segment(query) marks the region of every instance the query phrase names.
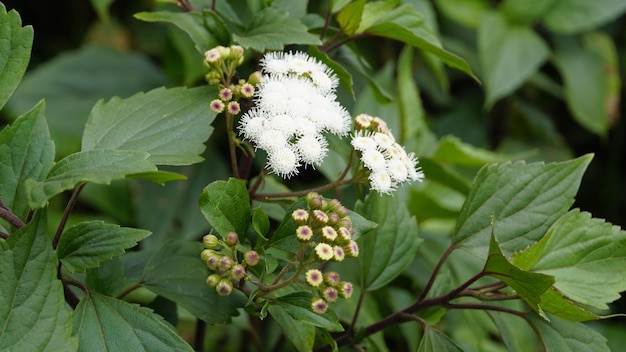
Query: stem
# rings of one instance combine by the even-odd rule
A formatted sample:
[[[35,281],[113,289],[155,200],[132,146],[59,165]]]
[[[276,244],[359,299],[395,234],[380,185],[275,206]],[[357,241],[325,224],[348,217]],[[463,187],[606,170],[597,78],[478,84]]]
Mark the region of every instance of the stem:
[[[352,41],[362,38],[366,36],[366,34],[362,33],[360,34],[354,35],[346,38],[332,45],[322,48],[322,51],[328,53],[339,48],[340,47]]]
[[[8,234],[1,231],[0,232],[0,238],[4,239],[8,239],[9,237],[9,235]]]
[[[206,322],[205,322],[201,319],[197,319],[196,324],[193,347],[195,351],[203,351],[204,349],[204,342],[206,334]]]
[[[417,300],[418,301],[422,301],[426,296],[432,287],[435,281],[436,277],[440,271],[444,263],[450,255],[456,248],[453,244],[446,250],[440,259],[433,271],[426,285]]]
[[[363,288],[360,293],[355,312],[349,328],[346,334],[350,334],[353,332],[356,325],[356,322],[361,309],[365,294],[365,290]]]
[[[68,202],[64,211],[63,215],[56,232],[52,244],[54,249],[56,249],[62,233],[69,217],[73,209],[77,202],[79,196],[84,187],[85,187],[86,183],[81,183],[75,188],[73,193]]]
[[[11,209],[7,206],[6,205],[2,199],[0,197],[0,218],[4,219],[11,224],[14,228],[19,229],[25,226],[25,224],[18,216],[13,213]]]
[[[440,306],[450,309],[461,309],[484,310],[501,312],[514,315],[519,317],[527,321],[528,319],[526,313],[505,307],[488,305],[472,303],[459,303],[457,304],[447,303]]]
[[[332,10],[330,6],[330,1],[329,4],[327,12],[325,18],[325,22],[320,34],[320,41],[321,39],[322,41],[325,36],[330,23],[330,19],[332,14],[331,12]]]
[[[250,196],[251,195],[254,195],[262,183],[265,177],[266,173],[265,168],[263,168],[259,173],[254,183],[250,188],[248,192]]]
[[[233,172],[233,176],[238,179],[240,178],[237,161],[235,140],[234,139],[234,133],[233,129],[234,123],[234,116],[230,112],[226,111],[225,113],[226,121],[226,125],[228,140],[230,160],[231,167]]]
[[[142,285],[138,282],[129,287],[117,295],[116,298],[121,299],[133,291],[141,287]]]

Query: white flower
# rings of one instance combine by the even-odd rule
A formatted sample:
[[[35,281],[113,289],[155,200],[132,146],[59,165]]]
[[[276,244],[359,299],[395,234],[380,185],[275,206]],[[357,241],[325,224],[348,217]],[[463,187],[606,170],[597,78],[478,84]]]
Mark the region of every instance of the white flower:
[[[288,178],[298,173],[299,162],[298,157],[294,151],[289,147],[285,146],[285,147],[277,149],[268,154],[268,166],[270,171],[284,178]]]
[[[256,140],[265,129],[269,126],[268,121],[264,116],[260,116],[258,110],[253,109],[243,116],[240,123],[239,130],[247,139]]]
[[[361,160],[366,167],[374,172],[380,171],[381,172],[385,172],[387,166],[385,157],[382,153],[375,149],[369,149],[362,152]]]
[[[389,174],[393,181],[400,183],[404,182],[408,177],[408,170],[406,165],[403,160],[394,158],[387,161],[387,170]]]
[[[392,180],[388,173],[384,171],[378,172],[372,172],[369,177],[370,184],[371,188],[381,193],[386,194],[390,193],[395,190],[395,185]]]
[[[295,146],[303,162],[307,164],[315,165],[321,163],[328,150],[326,140],[317,138],[315,135],[304,135],[296,142]]]
[[[363,152],[366,150],[375,149],[377,148],[377,144],[375,140],[368,135],[356,135],[351,139],[351,144],[355,150]]]
[[[259,134],[258,138],[255,138],[257,147],[266,150],[270,155],[273,151],[286,148],[288,147],[287,138],[284,133],[279,130],[275,129],[267,129]]]

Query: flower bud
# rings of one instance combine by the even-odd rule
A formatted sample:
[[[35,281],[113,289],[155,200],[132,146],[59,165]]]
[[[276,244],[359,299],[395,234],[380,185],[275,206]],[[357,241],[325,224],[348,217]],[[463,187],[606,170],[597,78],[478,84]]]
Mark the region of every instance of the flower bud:
[[[237,233],[233,232],[228,232],[230,233],[227,233],[224,240],[227,245],[231,247],[232,247],[236,246],[238,242],[239,242]]]
[[[307,284],[313,287],[318,287],[323,281],[323,275],[321,271],[317,269],[311,269],[306,272],[305,277]]]
[[[302,242],[306,242],[311,240],[313,236],[313,230],[307,225],[300,225],[296,230],[296,236],[298,240]]]
[[[225,88],[224,88],[220,90],[218,94],[220,99],[225,102],[226,102],[230,101],[233,97],[233,93],[231,89]]]
[[[216,248],[219,244],[219,239],[215,236],[211,234],[208,234],[203,237],[203,244],[204,248],[211,249],[212,249]]]
[[[352,234],[348,229],[344,227],[340,227],[337,231],[337,238],[335,242],[339,244],[342,244],[347,243],[351,240],[352,236]]]
[[[236,101],[230,101],[227,106],[227,108],[228,112],[232,115],[237,115],[241,111],[240,104]]]
[[[213,274],[208,276],[206,282],[209,287],[216,287],[219,282],[220,282],[221,278],[221,276],[217,274]]]
[[[357,242],[353,240],[350,240],[343,248],[344,251],[346,256],[351,257],[358,257],[359,253],[359,248]]]
[[[339,222],[340,218],[338,214],[333,212],[327,214],[328,216],[328,224],[332,225],[336,225]]]
[[[262,75],[260,71],[256,71],[249,75],[248,79],[248,83],[254,86],[259,85],[262,80]]]
[[[318,314],[322,314],[326,312],[328,305],[325,300],[324,300],[320,298],[316,298],[312,300],[311,307],[312,311]]]
[[[234,264],[231,258],[227,256],[224,256],[220,258],[218,265],[219,270],[225,272],[230,269],[233,265]]]
[[[245,98],[251,98],[254,96],[255,90],[254,86],[252,84],[248,83],[243,83],[245,84],[242,84],[239,90],[240,94]]]
[[[297,209],[292,212],[292,217],[294,221],[297,225],[304,225],[308,220],[309,216],[309,212],[304,209]]]
[[[221,113],[224,109],[225,107],[225,105],[222,101],[218,99],[215,99],[211,101],[210,106],[211,111],[212,111],[217,114],[217,113]]]
[[[306,195],[306,201],[310,208],[317,209],[319,209],[322,205],[322,200],[319,194],[315,192],[311,192]]]
[[[327,214],[325,212],[315,209],[317,210],[313,210],[312,217],[313,222],[318,225],[323,225],[327,224],[329,219]]]
[[[211,270],[217,270],[220,260],[222,257],[218,255],[214,254],[211,255],[210,254],[206,261],[207,267]]]
[[[353,287],[351,283],[345,281],[338,284],[338,288],[339,296],[346,299],[351,297],[353,293]]]
[[[233,286],[232,282],[228,279],[221,279],[216,286],[216,292],[221,296],[227,296],[231,294],[233,287]]]
[[[246,270],[244,266],[240,264],[236,264],[232,267],[231,272],[231,278],[239,280],[245,278],[246,274]]]
[[[323,293],[323,297],[326,302],[332,302],[336,301],[339,295],[337,289],[333,287],[328,287],[324,289]]]
[[[201,252],[200,256],[202,260],[206,262],[208,260],[209,256],[214,255],[219,252],[217,252],[211,249],[205,249]]]
[[[317,258],[321,261],[328,261],[334,258],[334,253],[333,248],[329,244],[324,243],[320,243],[315,246],[315,251]]]
[[[254,266],[258,264],[260,260],[260,256],[259,256],[258,252],[254,251],[255,250],[250,250],[244,254],[244,261],[247,265],[252,266]]]
[[[334,246],[333,249],[333,254],[334,252],[333,259],[335,261],[340,262],[344,260],[345,258],[345,253],[342,247],[338,246]]]
[[[328,272],[324,274],[324,282],[328,285],[333,287],[339,284],[340,282],[340,275],[336,272]]]
[[[322,239],[323,241],[327,243],[332,243],[334,242],[338,235],[335,229],[330,226],[325,226],[321,229]]]

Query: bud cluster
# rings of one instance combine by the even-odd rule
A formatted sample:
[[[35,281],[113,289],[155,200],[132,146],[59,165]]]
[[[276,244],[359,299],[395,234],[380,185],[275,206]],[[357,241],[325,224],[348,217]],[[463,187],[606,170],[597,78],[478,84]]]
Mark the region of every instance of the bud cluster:
[[[240,79],[235,83],[230,82],[235,75],[236,68],[242,64],[244,59],[244,48],[238,45],[233,45],[229,47],[218,46],[205,52],[205,66],[209,68],[209,72],[204,77],[210,85],[215,85],[220,89],[217,98],[211,101],[210,107],[213,112],[218,113],[225,111],[233,115],[239,114],[241,110],[238,100],[242,98],[248,99],[252,98],[255,92],[255,86],[261,82],[261,73],[257,71],[251,74],[247,80]]]
[[[306,195],[307,209],[297,209],[292,212],[292,218],[297,226],[296,235],[302,246],[312,248],[311,257],[314,262],[326,262],[330,261],[341,262],[347,257],[357,257],[359,252],[358,244],[352,238],[354,232],[351,219],[346,208],[336,199],[328,200],[313,192]],[[340,281],[338,273],[334,272],[323,273],[320,269],[309,269],[305,274],[305,281],[313,289],[314,295],[311,307],[313,311],[322,315],[326,310],[329,302],[333,302],[339,298],[349,298],[352,294],[353,288],[350,282]]]
[[[229,232],[222,240],[211,234],[203,236],[203,243],[204,249],[201,253],[201,258],[213,273],[209,275],[206,281],[208,286],[215,288],[217,293],[222,296],[228,296],[232,291],[234,282],[247,278],[247,267],[257,265],[260,258],[258,253],[253,250],[248,251],[244,253],[241,261],[238,261],[236,247],[239,242],[238,235],[234,232]]]

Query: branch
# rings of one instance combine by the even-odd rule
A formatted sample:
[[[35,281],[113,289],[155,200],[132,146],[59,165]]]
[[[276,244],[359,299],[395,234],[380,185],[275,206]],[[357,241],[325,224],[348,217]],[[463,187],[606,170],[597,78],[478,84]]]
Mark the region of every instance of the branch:
[[[67,204],[60,222],[54,237],[52,244],[54,249],[56,249],[62,233],[69,217],[78,200],[78,198],[86,183],[80,183],[74,190],[71,197]]]
[[[0,218],[2,218],[11,224],[14,228],[19,229],[25,226],[25,224],[18,216],[13,213],[11,209],[7,206],[1,198],[0,199]]]
[[[432,287],[435,281],[436,277],[440,271],[444,263],[450,255],[457,247],[451,245],[444,253],[437,264],[432,273],[426,285],[419,296],[417,301],[422,301],[426,296]]]

